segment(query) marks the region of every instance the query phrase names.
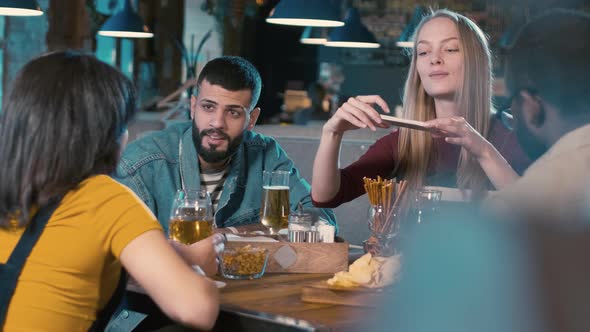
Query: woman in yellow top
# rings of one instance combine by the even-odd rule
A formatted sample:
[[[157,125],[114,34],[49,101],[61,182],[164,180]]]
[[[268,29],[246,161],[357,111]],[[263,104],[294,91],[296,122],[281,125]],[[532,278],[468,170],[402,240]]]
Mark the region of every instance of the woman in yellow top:
[[[132,191],[108,177],[115,168],[120,152],[127,140],[126,124],[134,113],[136,100],[131,82],[117,70],[91,56],[72,52],[58,52],[42,56],[26,64],[15,80],[0,117],[0,238],[0,273],[11,268],[6,263],[25,231],[36,228],[31,221],[38,210],[53,201],[62,199],[27,257],[14,287],[7,289],[5,280],[0,287],[0,295],[13,292],[8,305],[1,331],[87,331],[113,294],[123,265],[171,319],[196,328],[207,329],[212,328],[218,313],[218,291],[212,282],[194,273],[167,241],[157,220]]]

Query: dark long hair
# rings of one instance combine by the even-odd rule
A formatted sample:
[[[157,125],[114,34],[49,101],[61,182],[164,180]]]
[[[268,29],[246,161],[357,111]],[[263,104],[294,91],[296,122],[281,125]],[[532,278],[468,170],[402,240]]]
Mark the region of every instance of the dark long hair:
[[[119,155],[120,144],[119,140],[126,129],[126,125],[137,109],[133,84],[122,73],[92,56],[71,51],[61,51],[40,56],[26,64],[18,74],[4,103],[4,109],[0,116],[0,226],[8,226],[11,218],[17,218],[18,225],[27,224],[31,207],[40,207],[76,188],[80,182],[93,175],[109,174],[115,169]]]

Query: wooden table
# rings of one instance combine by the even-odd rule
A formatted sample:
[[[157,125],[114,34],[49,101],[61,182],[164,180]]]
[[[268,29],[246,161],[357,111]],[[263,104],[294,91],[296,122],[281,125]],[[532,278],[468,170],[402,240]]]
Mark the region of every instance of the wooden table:
[[[377,311],[373,308],[329,304],[309,303],[302,302],[300,298],[302,288],[305,284],[329,279],[334,274],[267,274],[260,279],[252,280],[231,280],[218,278],[218,280],[225,282],[226,286],[220,289],[221,299],[220,315],[213,331],[357,331],[364,325],[363,320],[371,319]],[[175,329],[170,327],[174,324],[163,315],[145,294],[139,294],[135,292],[129,292],[130,310],[148,313],[151,321],[141,325],[143,331],[167,326],[166,331],[185,331],[181,328]]]
[[[283,322],[285,326],[299,327],[303,331],[356,331],[361,326],[364,319],[370,319],[375,312],[375,308],[358,307],[330,304],[308,303],[302,302],[300,298],[303,284],[325,280],[333,276],[333,274],[267,274],[260,279],[254,280],[223,280],[228,285],[221,289],[221,311],[238,315],[245,314],[251,319],[264,318],[278,322]]]

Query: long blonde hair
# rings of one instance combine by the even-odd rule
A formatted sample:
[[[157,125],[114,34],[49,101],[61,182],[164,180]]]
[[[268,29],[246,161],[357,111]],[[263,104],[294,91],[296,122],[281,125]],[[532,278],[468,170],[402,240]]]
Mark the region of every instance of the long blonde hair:
[[[414,40],[418,35],[425,23],[437,17],[448,18],[456,24],[459,34],[464,63],[463,83],[455,97],[459,112],[478,132],[487,138],[490,125],[490,120],[493,109],[491,100],[492,90],[492,79],[491,56],[486,36],[476,24],[465,16],[446,10],[438,10],[423,18],[416,30]],[[429,162],[431,158],[432,139],[430,134],[425,132],[400,128],[398,151],[400,161],[395,171],[396,176],[405,178],[414,188],[423,186]],[[403,103],[404,116],[410,119],[425,121],[436,118],[434,99],[426,93],[416,68],[417,52],[415,43],[411,57],[411,63],[404,90]],[[460,189],[471,189],[474,198],[480,197],[488,186],[488,179],[475,158],[462,147],[457,170],[457,184]]]

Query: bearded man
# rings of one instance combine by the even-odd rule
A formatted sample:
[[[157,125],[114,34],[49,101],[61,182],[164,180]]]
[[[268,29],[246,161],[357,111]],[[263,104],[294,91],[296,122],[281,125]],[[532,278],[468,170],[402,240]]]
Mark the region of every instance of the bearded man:
[[[123,154],[115,178],[133,190],[152,210],[164,228],[168,230],[168,221],[176,191],[180,189],[198,190],[205,187],[210,194],[213,203],[215,224],[220,229],[229,229],[233,232],[263,228],[260,223],[260,213],[263,184],[263,171],[285,170],[289,172],[290,207],[293,212],[299,203],[306,207],[313,207],[310,195],[310,187],[307,181],[301,177],[293,162],[274,139],[251,131],[255,125],[261,110],[257,105],[262,85],[260,75],[254,66],[243,58],[234,56],[225,56],[209,61],[199,74],[196,92],[191,98],[191,121],[172,125],[165,129],[132,142]],[[322,209],[319,216],[335,225],[334,213],[329,209]]]

